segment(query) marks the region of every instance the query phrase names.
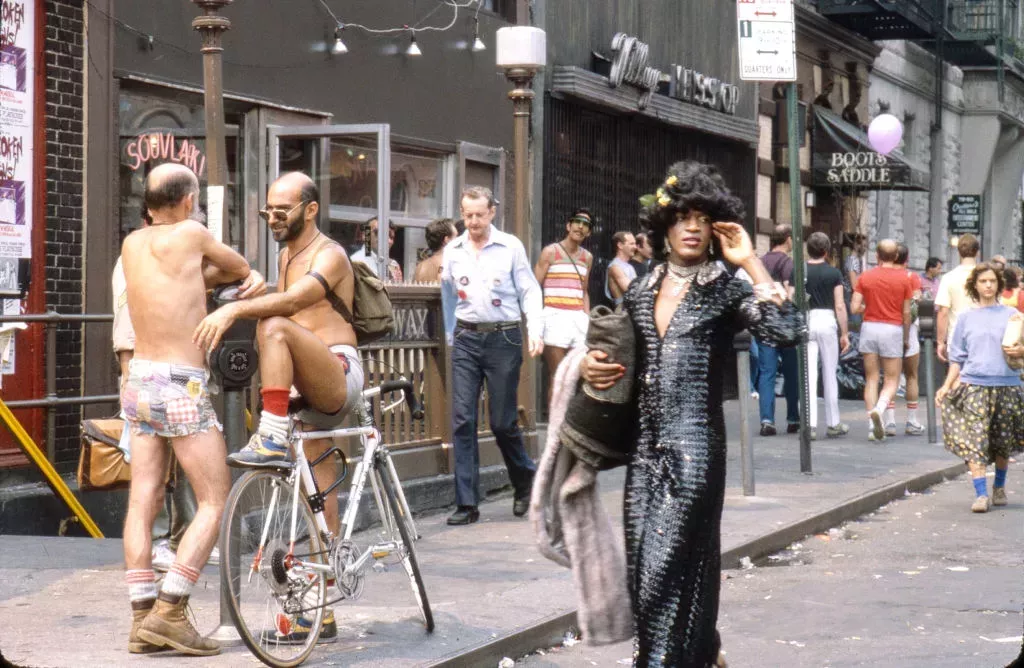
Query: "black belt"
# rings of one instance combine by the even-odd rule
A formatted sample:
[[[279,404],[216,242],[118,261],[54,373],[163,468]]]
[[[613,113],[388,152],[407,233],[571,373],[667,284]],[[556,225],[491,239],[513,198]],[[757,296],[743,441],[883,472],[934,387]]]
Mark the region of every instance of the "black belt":
[[[478,323],[456,320],[456,326],[463,329],[484,333],[488,333],[517,329],[521,326],[519,321],[493,322]]]

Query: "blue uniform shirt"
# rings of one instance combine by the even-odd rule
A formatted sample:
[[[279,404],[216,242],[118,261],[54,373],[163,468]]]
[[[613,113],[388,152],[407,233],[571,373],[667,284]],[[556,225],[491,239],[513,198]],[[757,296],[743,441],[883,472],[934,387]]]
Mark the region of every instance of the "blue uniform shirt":
[[[441,276],[443,300],[446,304],[446,330],[450,331],[454,329],[456,319],[474,323],[485,323],[519,321],[525,313],[529,338],[540,338],[541,331],[542,293],[534,275],[522,243],[513,235],[501,231],[491,225],[487,243],[478,254],[472,248],[466,231],[444,248]],[[449,314],[454,303],[454,318]]]

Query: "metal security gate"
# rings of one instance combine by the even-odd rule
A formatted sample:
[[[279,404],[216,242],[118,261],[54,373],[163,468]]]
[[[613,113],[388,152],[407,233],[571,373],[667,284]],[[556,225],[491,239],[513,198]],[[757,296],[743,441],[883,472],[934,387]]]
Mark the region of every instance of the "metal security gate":
[[[755,158],[754,147],[719,139],[693,130],[670,126],[634,116],[615,115],[549,96],[546,112],[542,241],[546,245],[565,235],[565,221],[576,207],[588,207],[597,218],[597,227],[585,246],[598,257],[610,258],[613,252],[611,237],[617,230],[639,231],[639,196],[656,190],[673,161],[692,159],[716,165],[730,187],[746,204],[748,230],[753,230]]]

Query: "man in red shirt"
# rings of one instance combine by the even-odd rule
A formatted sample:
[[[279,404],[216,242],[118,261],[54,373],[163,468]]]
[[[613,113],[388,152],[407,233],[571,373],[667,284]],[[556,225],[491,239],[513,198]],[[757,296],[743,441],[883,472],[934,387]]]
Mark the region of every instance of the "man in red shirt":
[[[860,334],[859,350],[863,358],[865,377],[864,397],[871,426],[869,440],[883,441],[885,437],[883,414],[897,390],[904,354],[909,347],[910,337],[912,288],[905,269],[897,267],[898,246],[894,241],[886,239],[879,242],[877,248],[878,266],[863,273],[857,282],[851,304],[851,312],[864,314]],[[879,371],[884,375],[882,390],[878,391]]]

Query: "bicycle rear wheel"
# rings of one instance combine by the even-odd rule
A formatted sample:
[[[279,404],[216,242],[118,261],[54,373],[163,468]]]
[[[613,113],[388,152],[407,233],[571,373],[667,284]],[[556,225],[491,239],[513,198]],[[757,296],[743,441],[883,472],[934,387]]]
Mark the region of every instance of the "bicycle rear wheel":
[[[248,471],[236,482],[228,498],[221,526],[221,585],[229,594],[231,617],[246,646],[266,665],[282,668],[297,666],[307,659],[317,643],[325,610],[327,576],[323,571],[310,568],[309,564],[326,565],[328,560],[311,511],[304,495],[300,492],[297,508],[293,503],[294,487],[283,474],[271,471]],[[290,546],[292,520],[296,523],[294,548]],[[236,576],[231,578],[231,564],[237,564]]]
[[[412,589],[421,613],[427,632],[432,633],[434,629],[434,621],[416,556],[414,548],[414,537],[403,514],[398,511],[401,507],[392,477],[389,473],[387,463],[383,459],[377,462],[376,473],[384,495],[384,502],[389,508],[382,509],[382,514],[386,513],[390,515],[393,525],[397,528],[402,544],[401,562],[410,580]]]

